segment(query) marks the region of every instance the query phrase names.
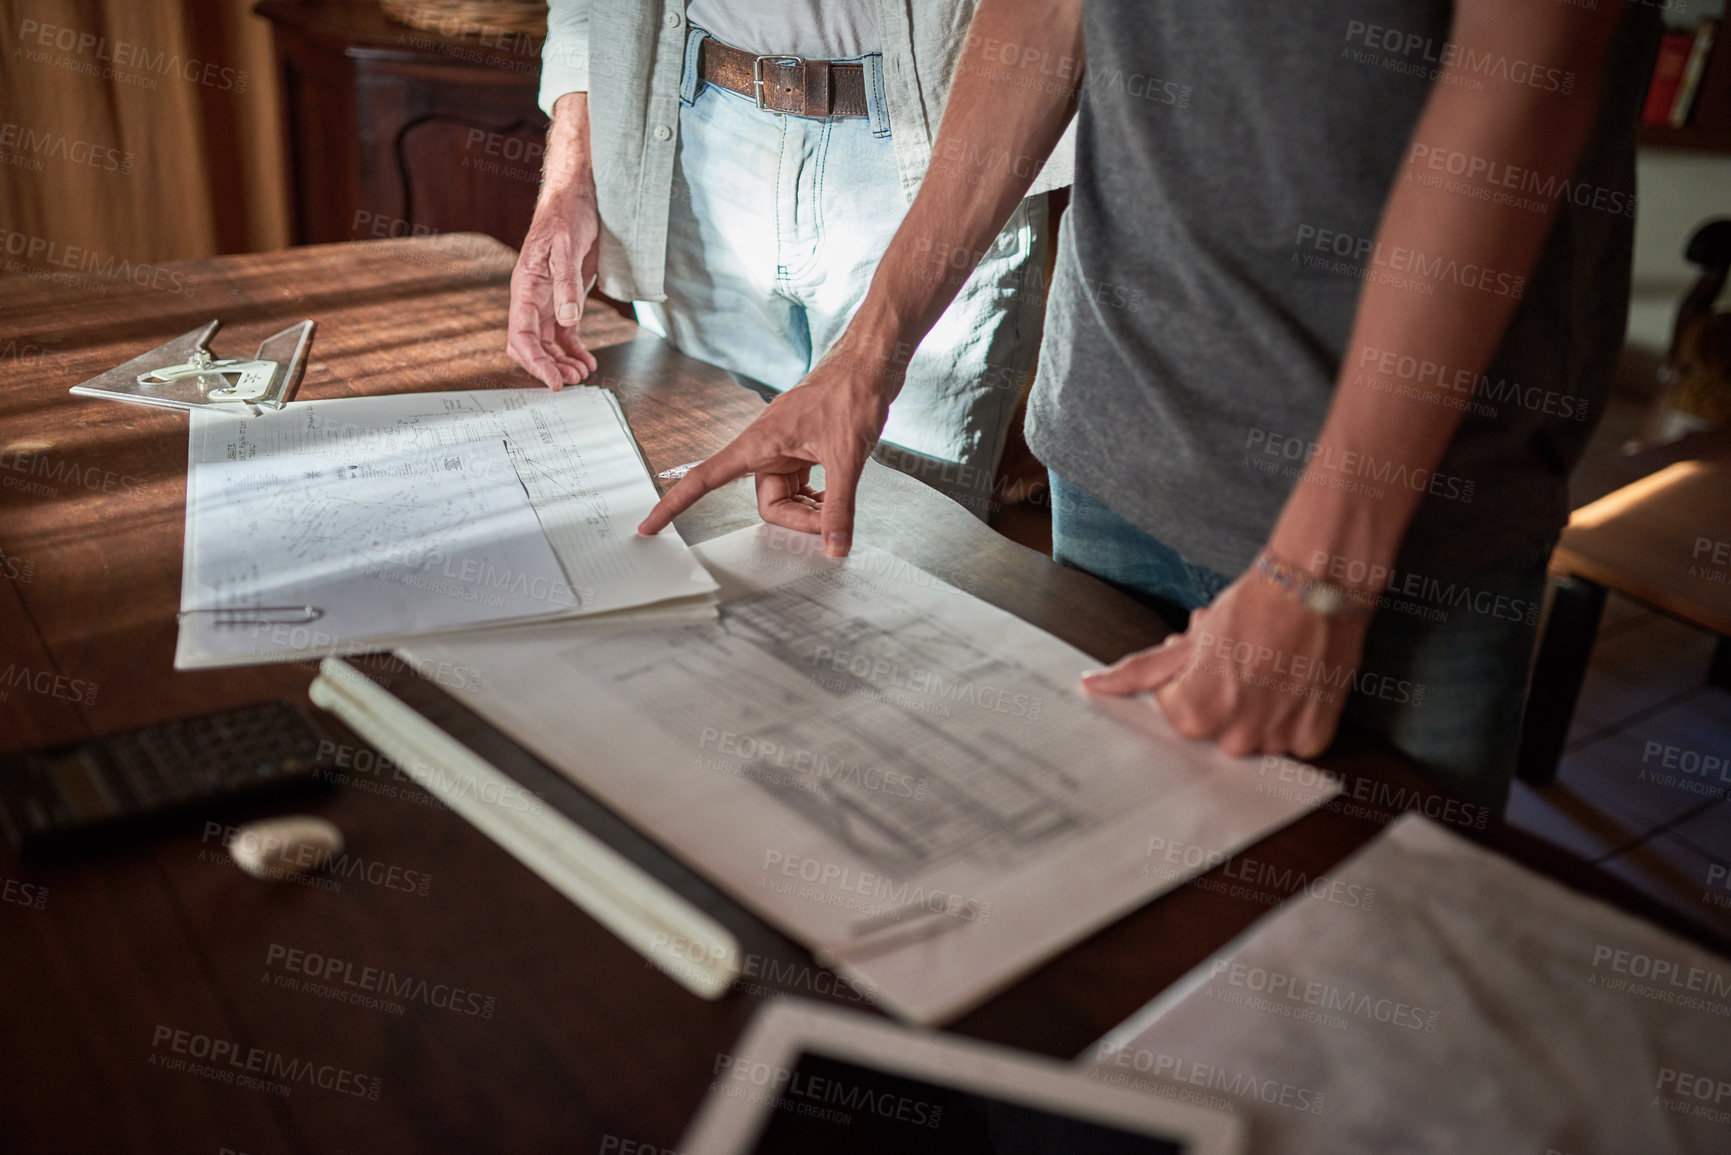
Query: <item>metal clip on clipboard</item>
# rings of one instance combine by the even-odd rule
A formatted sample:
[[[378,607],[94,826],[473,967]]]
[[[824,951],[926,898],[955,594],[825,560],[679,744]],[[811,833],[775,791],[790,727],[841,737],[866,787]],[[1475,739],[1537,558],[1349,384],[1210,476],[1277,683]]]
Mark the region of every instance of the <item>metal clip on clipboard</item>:
[[[182,609],[178,614],[178,620],[182,621],[189,616],[199,614],[216,615],[214,623],[218,628],[249,625],[289,625],[308,624],[324,616],[323,608],[310,605],[284,605],[280,606],[243,606]]]
[[[72,394],[158,406],[188,409],[242,405],[256,415],[263,409],[281,409],[293,396],[302,378],[316,323],[306,319],[262,341],[253,360],[219,358],[209,350],[209,342],[223,322],[214,320],[203,326],[71,388]]]

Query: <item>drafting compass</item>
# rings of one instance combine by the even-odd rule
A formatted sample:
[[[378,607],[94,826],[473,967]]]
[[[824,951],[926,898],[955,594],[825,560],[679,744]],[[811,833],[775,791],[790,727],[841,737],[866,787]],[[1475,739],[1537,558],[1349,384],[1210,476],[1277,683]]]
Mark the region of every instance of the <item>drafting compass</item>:
[[[302,377],[315,326],[313,320],[302,321],[262,341],[253,359],[221,358],[211,352],[208,344],[222,324],[218,319],[73,387],[70,392],[83,396],[186,409],[210,407],[243,406],[256,414],[263,409],[281,409],[292,397]]]

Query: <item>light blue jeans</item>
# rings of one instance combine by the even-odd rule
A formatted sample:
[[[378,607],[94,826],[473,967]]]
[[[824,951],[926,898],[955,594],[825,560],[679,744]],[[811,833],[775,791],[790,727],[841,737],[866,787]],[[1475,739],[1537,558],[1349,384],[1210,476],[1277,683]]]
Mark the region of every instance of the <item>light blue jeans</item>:
[[[1382,737],[1423,766],[1436,785],[1499,815],[1505,806],[1513,774],[1551,541],[1527,548],[1467,575],[1413,582],[1419,597],[1385,592],[1373,619],[1342,722]],[[1176,629],[1187,611],[1206,605],[1234,579],[1196,565],[1115,513],[1097,498],[1053,474],[1050,480],[1054,559],[1091,573],[1154,605]]]
[[[727,370],[768,396],[794,386],[837,339],[865,296],[876,265],[907,211],[882,92],[881,55],[864,56],[870,117],[808,119],[759,111],[749,99],[697,80],[696,51],[704,33],[694,28],[688,41],[667,247],[666,302],[637,304],[639,319],[688,353]],[[891,408],[877,458],[946,492],[982,518],[990,512],[994,472],[1015,405],[1031,375],[1041,329],[1046,238],[1045,197],[1024,200],[960,293],[909,361],[906,384]]]

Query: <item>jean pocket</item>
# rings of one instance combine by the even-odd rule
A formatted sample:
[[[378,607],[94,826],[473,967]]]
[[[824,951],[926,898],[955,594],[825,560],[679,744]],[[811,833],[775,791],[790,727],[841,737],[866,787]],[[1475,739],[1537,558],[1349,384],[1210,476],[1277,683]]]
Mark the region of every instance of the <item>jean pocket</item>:
[[[688,29],[684,51],[679,93],[679,98],[682,106],[691,107],[707,86],[700,78],[698,62],[700,46],[709,35],[702,29],[691,25]]]

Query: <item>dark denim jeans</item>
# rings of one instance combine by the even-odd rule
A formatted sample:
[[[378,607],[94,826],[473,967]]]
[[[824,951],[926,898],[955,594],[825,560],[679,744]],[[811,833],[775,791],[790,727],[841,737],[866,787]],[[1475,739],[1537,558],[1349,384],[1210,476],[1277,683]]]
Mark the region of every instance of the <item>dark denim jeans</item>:
[[[1437,786],[1501,814],[1514,771],[1522,715],[1552,542],[1529,547],[1469,574],[1439,580],[1425,575],[1403,575],[1402,593],[1384,593],[1366,637],[1365,651],[1342,722],[1380,736],[1424,766]],[[1234,579],[1195,564],[1111,511],[1104,503],[1052,474],[1053,558],[1093,574],[1153,605],[1177,628],[1188,611],[1207,604]]]

